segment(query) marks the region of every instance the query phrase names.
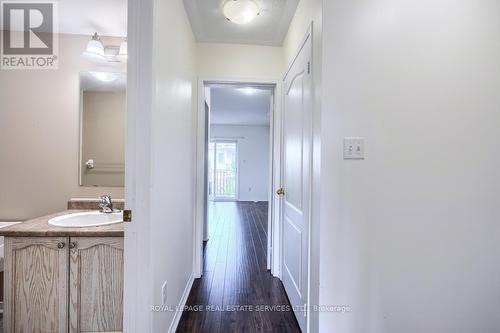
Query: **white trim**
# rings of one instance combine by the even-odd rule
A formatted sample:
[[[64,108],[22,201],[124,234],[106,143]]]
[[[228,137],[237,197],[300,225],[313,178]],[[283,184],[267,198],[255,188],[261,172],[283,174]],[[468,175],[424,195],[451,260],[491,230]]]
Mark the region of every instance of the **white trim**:
[[[196,171],[194,212],[195,222],[193,230],[193,257],[193,273],[195,278],[201,278],[203,270],[203,243],[204,239],[205,215],[206,196],[204,179],[205,179],[206,141],[205,129],[206,123],[205,94],[203,80],[198,80],[198,104],[196,108],[196,150]]]
[[[184,309],[195,279],[193,274],[192,273],[187,283],[174,316],[169,329],[168,332],[175,333],[183,313],[182,309]]]
[[[274,106],[276,111],[273,115],[272,120],[272,124],[273,148],[271,161],[273,162],[272,167],[273,172],[271,176],[272,178],[269,203],[272,205],[270,214],[272,221],[269,236],[269,241],[271,245],[270,267],[272,275],[281,279],[282,274],[281,267],[282,258],[281,253],[281,222],[282,208],[280,196],[275,194],[277,189],[281,187],[282,183],[283,139],[283,112],[284,108],[283,87],[283,83],[281,80],[279,89],[276,89],[274,97]]]
[[[274,172],[273,172],[275,163],[274,162],[275,143],[274,132],[275,120],[276,112],[272,111],[270,114],[269,124],[270,130],[269,141],[270,145],[269,154],[269,164],[268,185],[268,223],[267,227],[268,241],[267,252],[266,269],[272,271],[273,246],[272,239],[273,225],[272,221],[275,219],[273,218],[274,206],[273,202],[274,196]],[[276,98],[276,87],[272,95],[271,93],[270,110],[276,110],[276,106],[275,102]]]
[[[274,102],[273,117],[281,119],[281,98],[275,98],[282,95],[282,80],[238,78],[228,78],[200,77],[198,81],[197,133],[196,144],[196,183],[195,206],[194,249],[193,269],[195,278],[201,277],[203,270],[203,239],[204,217],[204,207],[205,203],[204,186],[205,176],[204,172],[205,150],[205,84],[237,84],[273,87]],[[270,160],[271,173],[274,179],[271,187],[269,204],[278,207],[274,204],[273,195],[277,183],[276,180],[280,178],[280,163],[279,158],[281,151],[281,126],[273,126],[277,123],[270,123],[270,128],[275,157]],[[281,246],[274,246],[271,244],[279,244],[279,236],[276,231],[280,229],[276,225],[276,210],[269,218],[270,223],[272,226],[272,234],[268,234],[268,243],[272,249],[273,253],[271,263],[271,273],[275,276],[280,276],[279,268],[280,262],[277,252]],[[275,163],[271,163],[272,159]]]
[[[82,166],[83,162],[83,91],[81,88],[81,79],[79,76],[79,87],[78,85],[79,93],[79,137],[78,166],[79,164],[78,171],[78,184],[79,186],[83,186],[83,181],[82,176],[83,170]]]
[[[143,286],[151,286],[152,282],[151,271],[149,238],[150,224],[150,174],[151,150],[150,132],[151,120],[154,101],[154,73],[153,66],[155,58],[154,54],[156,37],[154,29],[155,15],[155,0],[129,0],[128,5],[128,35],[127,90],[127,111],[125,167],[125,204],[127,209],[132,209],[134,222],[125,224],[124,239],[124,317],[123,328],[124,332],[135,333],[150,332],[152,315],[150,308],[152,301],[152,292],[143,292]]]

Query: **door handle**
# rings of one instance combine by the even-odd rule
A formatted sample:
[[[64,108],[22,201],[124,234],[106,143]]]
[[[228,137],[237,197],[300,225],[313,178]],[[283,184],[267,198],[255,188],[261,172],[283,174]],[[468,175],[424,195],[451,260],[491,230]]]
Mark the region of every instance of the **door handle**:
[[[69,244],[69,248],[72,249],[76,248],[77,244],[76,242],[70,242]]]
[[[57,245],[58,248],[61,249],[65,247],[65,243],[63,242],[59,242]]]
[[[277,195],[282,196],[286,193],[285,192],[283,188],[281,188],[283,187],[279,188],[276,192]]]

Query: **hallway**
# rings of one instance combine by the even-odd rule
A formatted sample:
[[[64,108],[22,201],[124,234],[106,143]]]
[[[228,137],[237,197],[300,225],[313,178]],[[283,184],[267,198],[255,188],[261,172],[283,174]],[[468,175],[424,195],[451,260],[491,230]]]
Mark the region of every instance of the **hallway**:
[[[203,310],[184,312],[176,332],[300,332],[280,280],[271,276],[266,268],[267,230],[267,202],[210,202],[209,209],[210,240],[204,246],[204,270],[203,277],[194,281],[186,306],[203,305]]]

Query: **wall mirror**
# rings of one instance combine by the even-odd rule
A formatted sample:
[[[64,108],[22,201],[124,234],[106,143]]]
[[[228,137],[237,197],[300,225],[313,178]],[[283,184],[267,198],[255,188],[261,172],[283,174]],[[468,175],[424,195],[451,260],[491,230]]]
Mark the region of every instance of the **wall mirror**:
[[[126,99],[126,73],[100,72],[80,72],[80,131],[81,135],[80,142],[80,186],[101,186],[124,187],[124,166]]]

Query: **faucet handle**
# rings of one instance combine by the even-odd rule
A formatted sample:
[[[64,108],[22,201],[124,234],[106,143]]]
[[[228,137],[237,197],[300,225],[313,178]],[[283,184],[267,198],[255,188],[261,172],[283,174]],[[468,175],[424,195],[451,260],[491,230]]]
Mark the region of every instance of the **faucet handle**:
[[[101,195],[100,198],[102,204],[110,204],[111,202],[111,196],[109,195]]]
[[[99,204],[100,209],[101,207],[102,212],[107,213],[113,212],[113,208],[111,196],[109,195],[101,195],[100,198],[101,202]]]

